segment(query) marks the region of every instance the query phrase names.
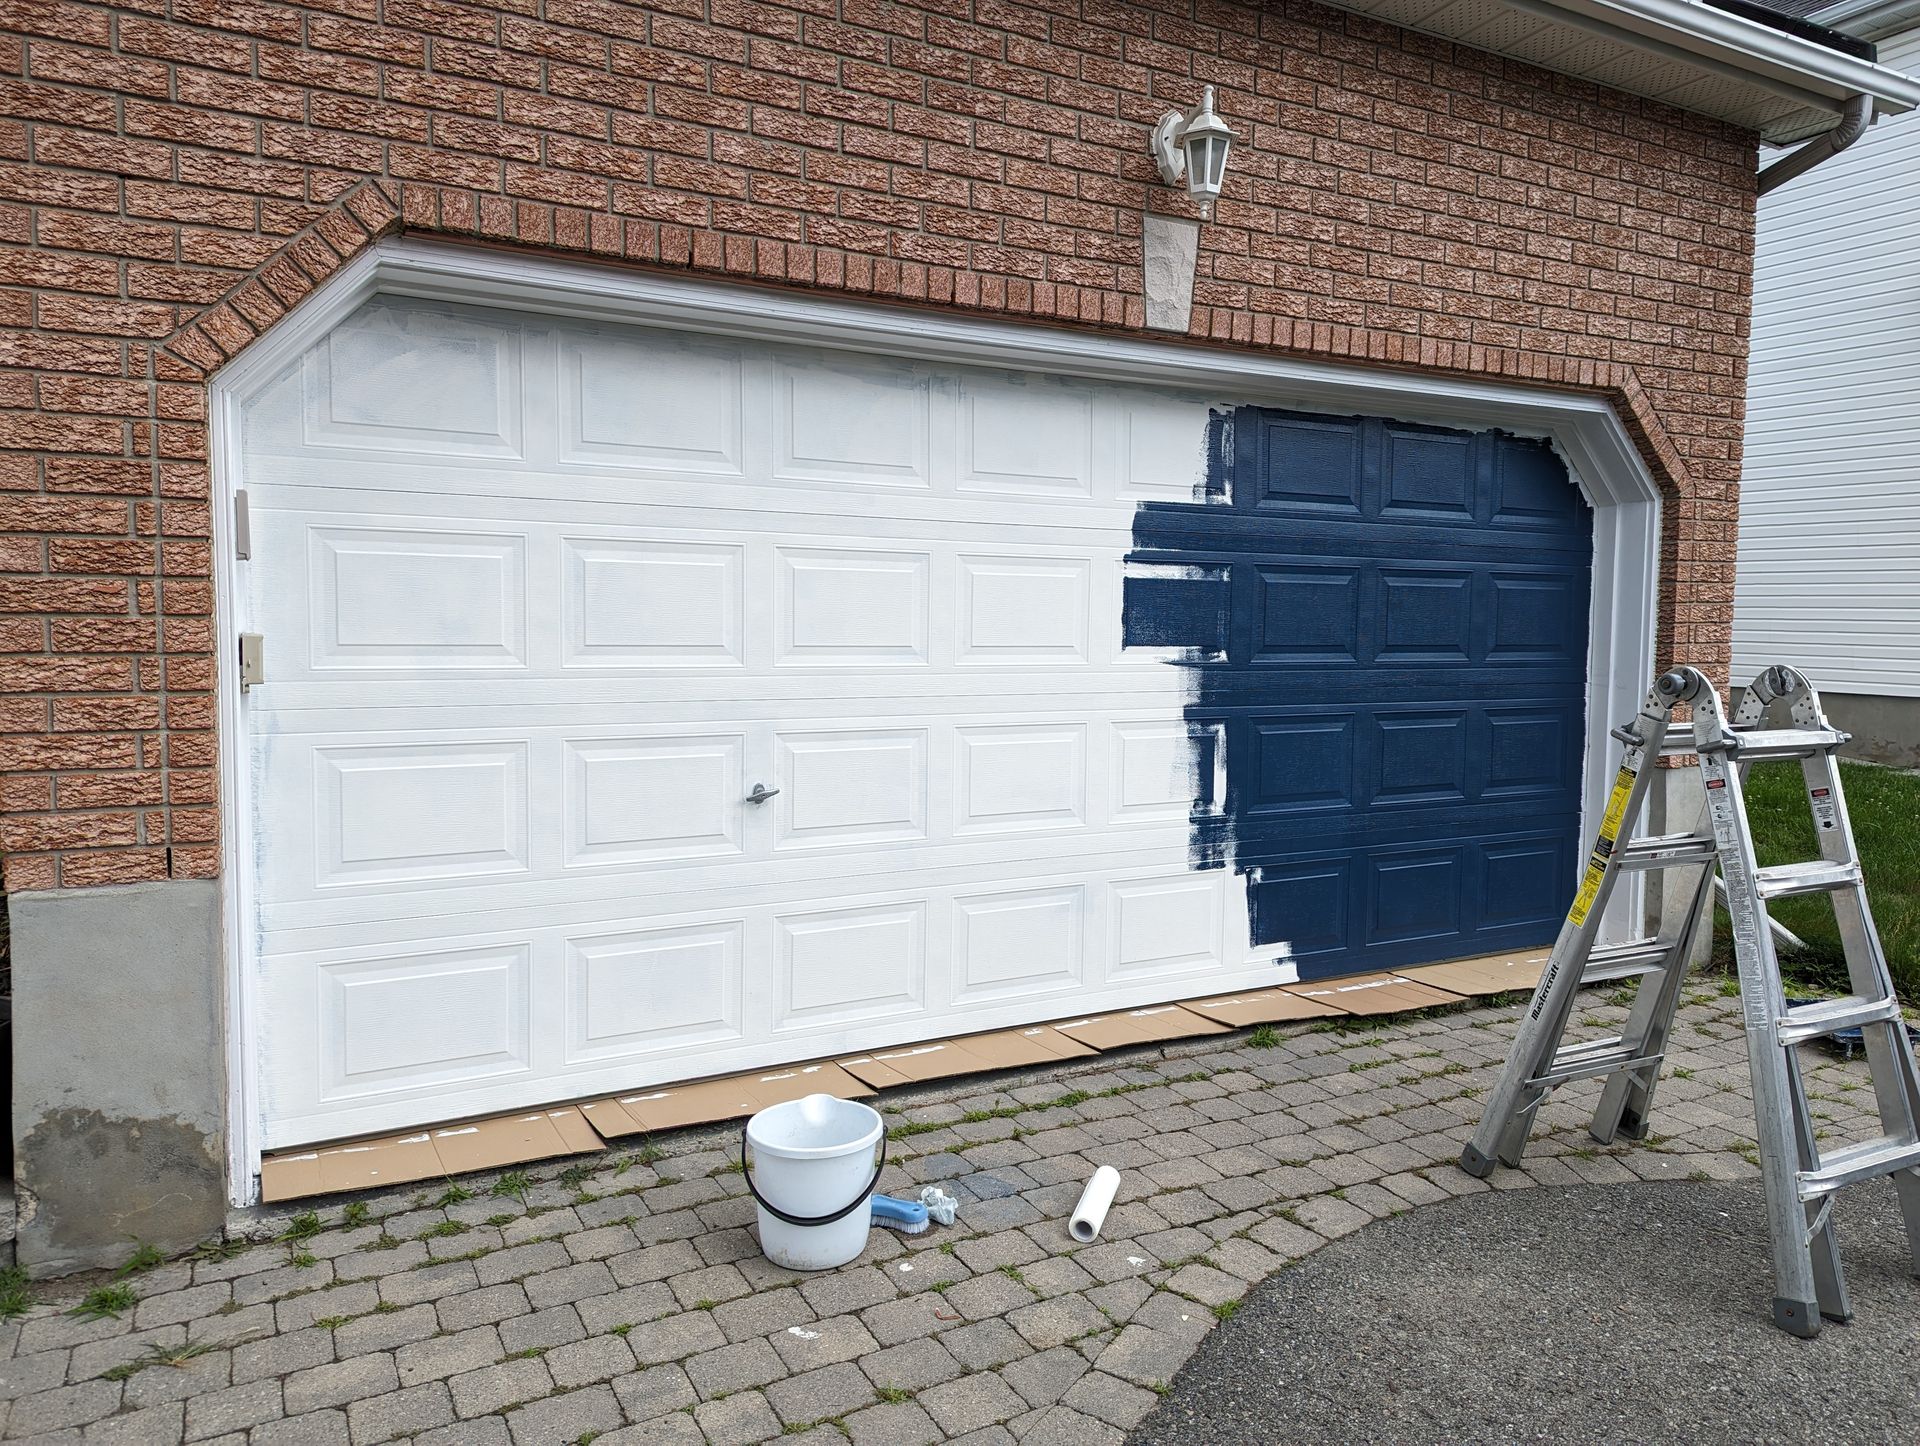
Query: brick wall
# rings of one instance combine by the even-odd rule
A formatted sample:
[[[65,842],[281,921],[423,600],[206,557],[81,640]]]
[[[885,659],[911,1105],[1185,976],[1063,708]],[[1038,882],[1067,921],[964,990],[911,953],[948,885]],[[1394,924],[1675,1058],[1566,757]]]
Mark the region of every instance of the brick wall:
[[[1726,671],[1751,249],[1753,137],[1729,127],[1302,2],[1089,0],[503,0],[494,6],[431,0],[149,0],[120,6],[9,0],[0,46],[0,839],[8,891],[218,872],[205,379],[374,236],[404,228],[825,290],[1117,329],[1141,325],[1140,211],[1187,205],[1154,178],[1144,142],[1149,123],[1211,81],[1241,139],[1214,222],[1203,231],[1193,333],[1226,344],[1595,390],[1615,401],[1668,492],[1661,653]]]

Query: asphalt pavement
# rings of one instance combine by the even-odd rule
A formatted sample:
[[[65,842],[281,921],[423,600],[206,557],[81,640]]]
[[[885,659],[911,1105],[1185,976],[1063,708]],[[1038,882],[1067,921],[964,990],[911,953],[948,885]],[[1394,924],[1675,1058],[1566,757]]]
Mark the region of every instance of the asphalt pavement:
[[[1338,1240],[1256,1288],[1186,1365],[1157,1409],[1128,1437],[1130,1446],[1274,1446],[1295,1442],[1671,1442],[1920,1443],[1920,1281],[1912,1277],[1892,1185],[1882,1179],[1844,1191],[1835,1215],[1856,1314],[1852,1325],[1828,1324],[1814,1341],[1792,1338],[1770,1324],[1773,1289],[1763,1206],[1758,1184],[1651,1183],[1483,1193],[1417,1209]]]

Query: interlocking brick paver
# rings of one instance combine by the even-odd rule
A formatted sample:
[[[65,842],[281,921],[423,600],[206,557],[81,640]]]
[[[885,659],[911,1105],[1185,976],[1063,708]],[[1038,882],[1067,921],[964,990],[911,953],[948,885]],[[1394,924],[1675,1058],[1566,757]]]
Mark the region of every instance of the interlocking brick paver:
[[[597,1385],[532,1402],[510,1413],[507,1418],[514,1446],[556,1446],[577,1441],[583,1436],[602,1433],[622,1425],[625,1420],[613,1392],[604,1385]]]
[[[916,1400],[948,1435],[957,1435],[1022,1415],[1029,1409],[1027,1402],[997,1375],[991,1372],[979,1372],[929,1389],[918,1394]]]
[[[451,1423],[456,1420],[450,1390],[444,1382],[434,1381],[352,1403],[346,1410],[354,1446],[372,1446]]]
[[[234,1348],[231,1357],[231,1379],[235,1385],[271,1377],[284,1376],[295,1371],[327,1363],[336,1359],[334,1333],[326,1328],[312,1327],[289,1333],[241,1343]]]
[[[610,1384],[629,1420],[641,1422],[695,1405],[699,1398],[683,1368],[677,1365],[660,1365],[615,1378]]]
[[[497,1328],[504,1354],[513,1355],[526,1351],[547,1349],[583,1339],[586,1332],[577,1310],[572,1305],[560,1305],[524,1316],[513,1317],[501,1322]]]
[[[728,1338],[736,1341],[758,1337],[796,1325],[805,1325],[816,1319],[816,1313],[797,1290],[789,1287],[757,1292],[748,1297],[719,1305],[712,1313],[715,1322]]]
[[[792,1373],[767,1341],[757,1339],[729,1345],[689,1358],[684,1364],[685,1373],[703,1399],[765,1385]]]
[[[507,1353],[496,1328],[487,1326],[430,1339],[406,1346],[395,1353],[395,1361],[401,1386],[411,1386],[468,1372],[493,1363]]]
[[[949,1331],[941,1337],[942,1343],[964,1367],[971,1371],[988,1370],[1031,1353],[1033,1348],[1008,1324],[1001,1320],[987,1320]]]
[[[694,1410],[692,1416],[710,1446],[749,1446],[784,1434],[783,1423],[763,1396],[758,1391],[749,1391],[721,1400],[706,1401]]]
[[[453,1377],[448,1382],[457,1415],[463,1418],[490,1414],[549,1393],[554,1385],[544,1362],[536,1358],[511,1360]]]
[[[962,1374],[962,1367],[937,1339],[922,1338],[864,1355],[857,1362],[875,1386],[884,1389],[915,1391],[952,1379]]]
[[[1062,1404],[1123,1430],[1129,1430],[1145,1418],[1159,1400],[1154,1392],[1096,1370],[1082,1377],[1063,1395]]]
[[[921,1405],[913,1402],[882,1403],[859,1411],[846,1418],[843,1423],[854,1446],[930,1446],[945,1439],[945,1435]]]
[[[392,1354],[380,1353],[315,1367],[289,1375],[283,1383],[285,1394],[285,1410],[291,1416],[351,1402],[398,1389],[400,1383]]]
[[[384,1441],[412,1436],[419,1446],[560,1446],[597,1431],[596,1446],[768,1440],[792,1427],[797,1440],[866,1442],[964,1441],[973,1446],[1118,1444],[1215,1324],[1215,1310],[1289,1262],[1381,1216],[1459,1194],[1589,1178],[1752,1177],[1737,1149],[1751,1138],[1736,1000],[1692,1008],[1727,1038],[1689,1034],[1675,1057],[1694,1071],[1659,1115],[1667,1145],[1591,1153],[1584,1111],[1562,1100],[1543,1108],[1525,1168],[1476,1181],[1452,1165],[1485,1084],[1503,1059],[1513,1011],[1470,1014],[1496,1025],[1396,1024],[1347,1050],[1340,1035],[1290,1034],[1273,1050],[1247,1051],[1238,1036],[1194,1045],[1180,1058],[1120,1060],[1073,1078],[1085,1103],[967,1124],[965,1113],[1058,1100],[1067,1086],[1044,1076],[912,1106],[904,1117],[952,1127],[900,1140],[890,1180],[941,1178],[962,1198],[961,1230],[908,1239],[877,1231],[860,1260],[837,1271],[798,1275],[760,1257],[736,1176],[703,1177],[728,1157],[696,1139],[660,1168],[689,1180],[656,1188],[645,1165],[618,1177],[634,1192],[585,1203],[548,1177],[527,1192],[529,1205],[485,1196],[431,1211],[371,1200],[372,1214],[410,1232],[452,1217],[471,1229],[377,1250],[378,1225],[324,1231],[301,1242],[325,1266],[290,1266],[284,1243],[155,1271],[136,1282],[143,1298],[127,1320],[84,1321],[47,1306],[0,1328],[0,1424],[14,1436],[137,1442]],[[1100,1244],[1072,1250],[1061,1223],[1091,1168],[1088,1158],[1121,1161],[1124,1188]],[[1809,1075],[1830,1131],[1870,1128],[1843,1099],[1861,1070],[1836,1060]],[[151,1363],[155,1351],[211,1345],[177,1367]],[[138,1366],[122,1383],[100,1377],[119,1366]]]
[[[707,1312],[691,1312],[634,1327],[625,1337],[641,1366],[681,1360],[727,1343]]]
[[[880,1344],[856,1316],[838,1316],[788,1328],[772,1334],[769,1339],[790,1372],[798,1373],[842,1361],[852,1360],[878,1350]]]
[[[633,1352],[621,1335],[601,1335],[548,1351],[544,1358],[558,1388],[568,1390],[613,1379],[632,1372],[636,1366]]]
[[[83,1425],[111,1414],[120,1405],[121,1389],[119,1382],[96,1380],[32,1393],[15,1400],[7,1419],[9,1436],[25,1437],[55,1431],[63,1427]]]
[[[1028,1356],[1001,1367],[997,1373],[1032,1407],[1044,1407],[1060,1400],[1076,1381],[1092,1367],[1079,1351],[1062,1347]]]
[[[391,1312],[375,1312],[347,1322],[332,1331],[334,1354],[343,1359],[370,1352],[391,1351],[403,1345],[433,1336],[441,1329],[433,1304],[421,1304]]]
[[[206,1395],[189,1398],[186,1402],[186,1440],[194,1441],[248,1428],[282,1417],[282,1389],[278,1379],[253,1382]]]
[[[184,1403],[174,1402],[107,1418],[86,1427],[83,1437],[88,1446],[173,1446],[182,1439],[184,1428]]]
[[[865,1375],[852,1363],[839,1363],[775,1382],[766,1388],[765,1395],[784,1423],[819,1421],[840,1416],[866,1405],[876,1399],[874,1388]]]
[[[590,1296],[612,1293],[619,1288],[607,1266],[600,1261],[592,1261],[526,1277],[521,1283],[536,1311],[558,1305],[568,1304]]]
[[[337,1409],[325,1409],[266,1424],[256,1428],[249,1434],[249,1446],[350,1446],[350,1433],[348,1419],[344,1411]]]

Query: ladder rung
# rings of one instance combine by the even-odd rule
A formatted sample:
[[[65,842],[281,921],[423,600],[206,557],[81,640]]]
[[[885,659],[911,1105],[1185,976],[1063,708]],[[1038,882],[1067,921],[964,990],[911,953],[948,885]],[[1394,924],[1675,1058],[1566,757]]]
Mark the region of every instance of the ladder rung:
[[[1612,1074],[1619,1071],[1658,1065],[1663,1057],[1660,1053],[1644,1053],[1636,1046],[1628,1046],[1618,1036],[1561,1047],[1554,1055],[1546,1071],[1528,1081],[1528,1089],[1549,1089],[1574,1080]]]
[[[1660,869],[1685,865],[1697,865],[1717,858],[1715,842],[1711,836],[1684,834],[1670,834],[1631,839],[1621,852],[1617,862],[1622,869]]]
[[[1857,863],[1815,860],[1806,862],[1758,868],[1753,873],[1755,888],[1760,898],[1769,899],[1836,890],[1860,884],[1863,878]]]
[[[1797,1044],[1845,1029],[1872,1024],[1893,1022],[1902,1018],[1899,1000],[1890,997],[1871,1001],[1854,995],[1794,1007],[1776,1025],[1779,1043],[1783,1046]]]
[[[1842,1148],[1824,1156],[1819,1170],[1798,1173],[1797,1180],[1800,1197],[1804,1200],[1817,1198],[1855,1182],[1920,1167],[1920,1141],[1881,1138]]]
[[[1780,729],[1735,732],[1735,756],[1744,761],[1774,758],[1803,758],[1835,749],[1849,740],[1850,735],[1832,729]]]
[[[1595,947],[1590,953],[1586,967],[1581,976],[1582,985],[1594,984],[1647,975],[1663,967],[1667,961],[1672,947],[1671,943],[1656,938]]]

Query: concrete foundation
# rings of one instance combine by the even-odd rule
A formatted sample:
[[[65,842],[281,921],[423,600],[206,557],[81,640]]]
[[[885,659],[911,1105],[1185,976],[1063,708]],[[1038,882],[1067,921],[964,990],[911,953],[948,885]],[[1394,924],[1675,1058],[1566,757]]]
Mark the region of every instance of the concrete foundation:
[[[1843,750],[1841,755],[1903,769],[1920,769],[1920,697],[1855,694],[1820,689],[1821,702],[1831,722],[1855,736]],[[1737,687],[1731,694],[1729,707],[1736,707],[1745,690]]]
[[[1901,768],[1920,769],[1920,697],[1901,697],[1821,692],[1821,699],[1830,720],[1855,736],[1842,755]]]
[[[14,894],[11,899],[14,1005],[13,1124],[18,1205],[17,1260],[36,1277],[119,1263],[141,1242],[175,1252],[219,1233],[225,1218],[226,1064],[218,884],[192,881]]]
[[[1189,330],[1200,224],[1186,219],[1146,214],[1143,221],[1143,277],[1146,326],[1151,329],[1183,333]]]

